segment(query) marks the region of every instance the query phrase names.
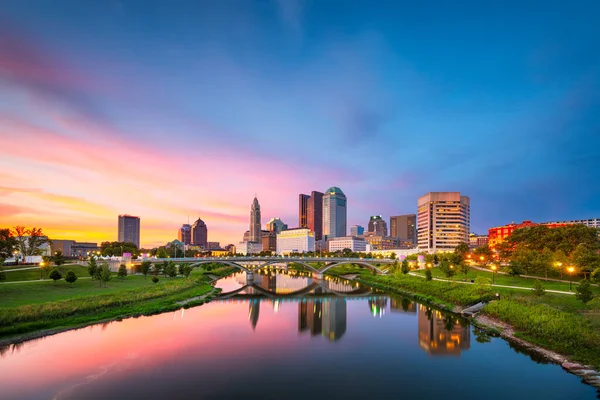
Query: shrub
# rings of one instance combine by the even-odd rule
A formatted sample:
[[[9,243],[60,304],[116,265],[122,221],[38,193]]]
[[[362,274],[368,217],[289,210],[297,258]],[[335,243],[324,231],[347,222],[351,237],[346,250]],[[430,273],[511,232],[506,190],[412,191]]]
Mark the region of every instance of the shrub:
[[[58,269],[54,268],[50,273],[49,278],[53,280],[55,285],[55,283],[56,281],[62,278],[62,275]]]
[[[117,276],[118,275],[123,281],[127,274],[128,274],[127,269],[125,265],[126,264],[121,264],[118,270]]]
[[[540,280],[536,279],[534,282],[533,287],[533,291],[536,296],[542,296],[545,294],[545,290]]]
[[[580,300],[585,304],[586,304],[591,301],[594,297],[589,280],[585,279],[580,283],[576,289],[576,298]]]
[[[426,281],[432,281],[432,273],[430,268],[426,268],[425,273]]]
[[[65,280],[65,281],[72,285],[78,278],[74,271],[70,270],[66,273]]]
[[[159,280],[158,276],[154,275],[151,280],[152,280],[152,282],[156,284]]]
[[[406,258],[402,261],[401,270],[401,272],[404,274],[408,274],[409,270],[410,272],[410,267],[408,262]]]

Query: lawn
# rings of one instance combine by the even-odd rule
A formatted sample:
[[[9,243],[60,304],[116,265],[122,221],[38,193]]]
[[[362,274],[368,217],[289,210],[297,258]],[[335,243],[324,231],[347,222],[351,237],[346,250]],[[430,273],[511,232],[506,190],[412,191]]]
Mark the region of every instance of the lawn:
[[[41,268],[34,269],[21,269],[13,271],[5,271],[6,278],[5,282],[27,281],[30,280],[40,280],[40,276],[42,272]],[[68,270],[73,270],[79,278],[84,277],[89,277],[87,266],[83,265],[73,264],[68,265],[63,265],[59,267],[51,267],[45,270],[48,274],[52,269],[57,268],[64,276]],[[29,268],[32,266],[28,266]]]

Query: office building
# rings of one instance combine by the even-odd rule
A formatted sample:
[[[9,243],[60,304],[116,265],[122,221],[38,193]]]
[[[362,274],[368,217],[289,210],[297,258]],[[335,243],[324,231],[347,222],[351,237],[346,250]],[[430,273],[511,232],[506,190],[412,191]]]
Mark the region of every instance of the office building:
[[[276,250],[278,255],[286,255],[292,253],[296,253],[315,252],[315,242],[314,233],[307,228],[293,228],[295,229],[290,229],[280,232],[277,236]]]
[[[461,243],[469,243],[470,221],[470,200],[468,196],[463,196],[458,192],[430,192],[418,199],[418,217],[417,221],[418,231],[418,249],[432,252],[441,251],[452,251]]]
[[[71,257],[85,258],[95,253],[98,254],[100,249],[97,243],[89,242],[76,242],[71,245]]]
[[[140,218],[136,216],[124,215],[118,215],[118,242],[130,242],[135,244],[139,249],[140,245]]]
[[[371,216],[368,225],[368,231],[369,233],[373,233],[378,236],[388,236],[387,227],[387,225],[384,219],[379,215],[375,216]]]
[[[478,235],[472,232],[469,236],[469,244],[470,248],[476,248],[481,247],[489,243],[488,235]]]
[[[249,241],[257,243],[262,243],[261,224],[261,215],[260,206],[258,201],[256,197],[255,197],[252,204],[251,208],[250,217],[250,228],[249,230],[250,234]]]
[[[50,250],[52,255],[56,254],[59,250],[63,256],[67,257],[71,257],[72,251],[72,247],[76,242],[73,240],[66,240],[52,239],[50,242]]]
[[[403,247],[409,247],[416,246],[417,242],[417,234],[416,230],[417,226],[416,221],[416,214],[406,214],[408,215],[392,216],[390,218],[390,236],[398,238],[402,244]]]
[[[347,235],[347,198],[340,188],[336,187],[330,187],[323,196],[323,234],[329,239],[337,237],[343,237]]]
[[[350,229],[350,235],[356,237],[360,237],[364,235],[364,227],[359,225],[353,225]]]
[[[307,225],[310,230],[315,233],[315,240],[321,240],[323,233],[323,198],[324,194],[316,191],[312,191],[310,196],[307,202]]]
[[[277,218],[273,218],[267,223],[266,228],[267,226],[267,231],[278,233],[284,230],[288,230],[288,225],[284,223],[281,219]]]
[[[338,237],[328,240],[328,252],[342,251],[345,249],[349,249],[353,252],[359,252],[366,251],[366,247],[367,243],[364,239],[353,236],[348,236],[344,237]]]
[[[183,224],[181,228],[178,231],[178,240],[186,245],[192,244],[191,243],[191,225],[189,224]]]
[[[206,250],[217,250],[221,249],[220,244],[220,242],[207,242]]]
[[[263,231],[262,236],[262,250],[265,251],[270,251],[274,253],[276,252],[277,246],[277,232],[275,231]]]
[[[308,227],[308,218],[307,211],[309,195],[301,194],[299,196],[299,222],[298,220],[299,227]]]
[[[208,244],[207,235],[207,227],[205,223],[200,218],[196,221],[195,221],[191,228],[191,245],[198,246],[203,249],[207,249],[207,242]]]
[[[262,250],[262,238],[260,243],[248,241],[241,242],[236,246],[235,247],[236,253],[246,255],[259,254]]]
[[[548,222],[542,224],[544,225],[561,225],[580,224],[593,228],[600,229],[600,218],[595,218],[591,219],[575,220]]]
[[[369,251],[378,250],[383,250],[400,249],[400,242],[398,238],[387,236],[375,235],[372,231],[365,234],[364,240],[368,246]]]

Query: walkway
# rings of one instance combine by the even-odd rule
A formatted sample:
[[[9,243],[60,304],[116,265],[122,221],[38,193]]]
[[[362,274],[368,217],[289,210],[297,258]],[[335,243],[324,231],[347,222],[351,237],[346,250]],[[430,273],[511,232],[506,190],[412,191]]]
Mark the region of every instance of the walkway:
[[[552,278],[547,278],[538,276],[522,275],[524,274],[518,276],[522,278],[532,279],[536,279],[542,281],[549,281],[563,283],[569,283],[571,282],[568,280],[564,280]],[[489,269],[477,266],[470,266],[471,268],[482,271],[487,272],[491,272],[491,270]],[[508,273],[501,271],[497,271],[496,274],[508,275]],[[573,281],[570,283],[575,284],[580,284],[580,282],[578,281]],[[598,286],[600,285],[594,284],[590,284],[593,286]]]
[[[511,286],[494,284],[490,284],[490,286],[495,287],[506,288],[526,290],[533,290],[533,288],[524,287],[516,286]],[[438,278],[433,278],[433,280],[445,282],[448,282],[464,284],[475,284],[470,282],[451,280]],[[565,294],[574,295],[574,292],[567,292],[563,291],[553,290],[546,289],[545,291],[551,293]],[[423,275],[412,272],[409,272],[409,275],[424,278],[426,277]]]

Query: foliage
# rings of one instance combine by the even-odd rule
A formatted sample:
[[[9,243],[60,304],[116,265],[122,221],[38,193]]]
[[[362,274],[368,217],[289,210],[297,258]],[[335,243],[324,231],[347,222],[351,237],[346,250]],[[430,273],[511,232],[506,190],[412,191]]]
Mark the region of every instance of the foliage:
[[[548,272],[552,269],[553,263],[553,254],[549,248],[545,248],[541,251],[533,250],[520,245],[512,255],[511,264],[516,272],[519,270],[531,275],[543,275],[548,276]]]
[[[117,276],[121,278],[121,280],[124,280],[128,273],[127,269],[125,264],[120,264],[117,274]]]
[[[145,279],[150,271],[151,265],[152,265],[150,261],[144,260],[146,261],[142,261],[140,269],[141,269],[141,273],[144,275]]]
[[[579,244],[573,252],[572,256],[573,262],[584,274],[587,278],[587,274],[592,272],[595,268],[600,267],[600,256],[597,252],[597,249],[587,245],[583,244]]]
[[[576,298],[586,304],[591,301],[594,297],[589,280],[585,279],[576,287],[576,295],[575,293]]]
[[[597,267],[591,274],[591,280],[596,283],[600,284],[600,267]]]
[[[432,261],[434,265],[438,265],[440,261],[439,258],[437,254],[435,254],[433,255],[433,259]]]
[[[6,258],[13,257],[13,252],[16,247],[17,243],[16,239],[13,235],[10,229],[0,229],[0,267]]]
[[[489,278],[482,276],[478,276],[475,278],[474,285],[478,293],[482,295],[487,293],[491,293],[492,289],[491,288],[491,281]]]
[[[175,265],[173,261],[170,261],[165,269],[165,274],[170,277],[172,278],[176,277],[177,273],[176,265]]]
[[[186,277],[184,278],[188,278],[192,270],[192,269],[190,265],[186,264],[183,268],[183,275]]]
[[[491,261],[493,256],[493,252],[487,243],[484,245],[474,249],[473,253],[476,261],[485,266],[486,265]]]
[[[70,270],[66,272],[65,281],[72,285],[78,278],[74,271]]]
[[[151,279],[153,283],[156,283],[154,284],[158,283],[159,279],[157,275],[153,275]]]
[[[550,228],[543,225],[527,227],[514,230],[506,240],[513,249],[520,245],[529,249],[540,252],[547,248],[553,253],[559,250],[567,256],[571,257],[577,246],[581,244],[591,249],[598,249],[600,246],[600,242],[597,229],[585,226],[581,224],[573,224],[562,227]]]
[[[408,274],[410,270],[410,267],[407,259],[406,258],[402,261],[401,268],[401,272],[404,274]]]
[[[56,266],[60,266],[64,264],[65,260],[61,250],[58,250],[52,258],[52,261]]]
[[[98,266],[96,258],[93,256],[91,256],[88,262],[88,272],[92,279],[96,279],[98,270],[99,269]]]
[[[545,294],[545,290],[540,280],[536,279],[534,282],[533,287],[533,293],[537,296],[542,296]]]
[[[454,251],[454,254],[460,257],[461,261],[464,261],[467,255],[470,251],[469,245],[467,243],[463,242],[456,246],[456,247]],[[455,263],[459,263],[456,260]]]
[[[448,261],[444,260],[442,260],[439,265],[440,270],[442,271],[447,278],[451,278],[456,274],[456,270],[455,270],[453,265],[450,265]]]
[[[153,265],[153,274],[155,275],[159,275],[161,273],[162,269],[162,267],[160,263],[156,262]]]
[[[507,267],[507,274],[512,277],[516,277],[520,276],[523,272],[521,267],[519,263],[517,261],[511,260],[511,261]]]
[[[167,251],[164,246],[160,247],[159,247],[156,254],[157,258],[168,258],[169,256],[169,255]]]
[[[43,233],[41,228],[34,227],[30,229],[20,226],[15,226],[13,233],[12,233],[16,241],[16,247],[22,256],[28,256],[41,255],[43,251],[42,246],[49,243],[48,238]]]
[[[432,273],[430,268],[426,268],[425,273],[426,281],[432,281]]]
[[[112,274],[110,269],[107,263],[103,263],[102,267],[99,270],[98,276],[100,281],[100,285],[106,285],[106,283],[112,279]]]
[[[125,253],[131,253],[133,257],[138,256],[139,252],[138,246],[131,242],[110,242],[106,241],[101,243],[100,248],[101,254],[104,256],[121,256]]]
[[[58,269],[55,268],[50,272],[49,277],[49,278],[53,280],[55,285],[55,283],[56,281],[62,278],[62,275]]]

